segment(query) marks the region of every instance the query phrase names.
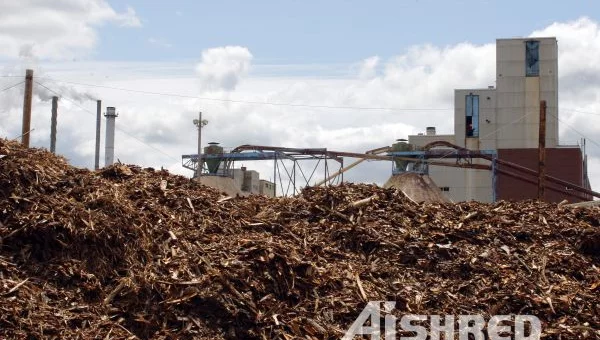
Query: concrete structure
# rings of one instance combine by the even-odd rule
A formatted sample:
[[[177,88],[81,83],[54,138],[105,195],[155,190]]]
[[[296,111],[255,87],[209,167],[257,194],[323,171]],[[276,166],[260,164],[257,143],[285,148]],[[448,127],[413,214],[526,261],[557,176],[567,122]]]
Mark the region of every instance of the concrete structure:
[[[116,111],[115,107],[107,107],[105,115],[106,119],[106,127],[105,150],[105,167],[113,164],[114,160],[114,149],[115,127],[115,120],[118,115]]]
[[[200,178],[201,183],[215,188],[231,196],[263,195],[271,197],[275,197],[275,184],[265,180],[261,180],[258,171],[250,170],[243,166],[235,170],[231,161],[225,157],[226,153],[223,147],[216,142],[210,142],[208,146],[204,147],[204,156],[198,159],[203,169],[203,175],[198,177],[198,170],[194,169],[195,179]]]
[[[275,195],[274,190],[275,188],[275,184],[269,181],[261,180],[258,172],[253,170],[249,170],[245,167],[241,167],[240,169],[233,169],[232,174],[233,180],[237,188],[244,194],[249,194],[264,195],[270,197],[274,197]]]
[[[231,177],[215,176],[208,175],[208,176],[193,177],[193,180],[198,182],[202,184],[216,189],[224,195],[233,197],[240,196],[246,196],[249,194],[244,194],[236,184]]]
[[[269,197],[275,197],[275,184],[269,181],[260,179],[258,171],[248,170],[244,167],[231,170],[229,176],[218,174],[205,174],[199,177],[199,181],[200,183],[214,188],[229,196],[263,195]],[[198,181],[198,176],[193,178]]]
[[[436,135],[434,129],[427,128],[427,134],[409,135],[409,143],[418,148],[434,141],[446,141],[473,150],[496,150],[500,159],[505,155],[519,164],[537,169],[537,152],[538,144],[540,101],[545,100],[547,104],[546,115],[546,148],[562,151],[549,151],[549,155],[562,155],[567,158],[562,159],[564,171],[548,168],[548,173],[561,176],[566,180],[577,178],[580,180],[572,183],[583,185],[588,182],[582,152],[579,146],[559,146],[558,133],[558,55],[557,40],[553,38],[528,38],[524,39],[497,39],[496,44],[496,87],[492,86],[482,89],[457,89],[454,93],[454,135]],[[454,201],[476,200],[490,203],[494,198],[491,171],[429,166],[429,174],[447,196]],[[537,195],[512,195],[517,191],[509,186],[517,186],[521,184],[501,178],[497,185],[497,199],[512,199],[533,198]],[[484,164],[490,163],[482,160],[472,160]],[[554,195],[551,200],[558,199],[560,195]],[[526,155],[525,159],[515,154]],[[529,150],[524,153],[517,150]]]
[[[235,182],[240,188],[241,191],[247,192],[251,194],[260,194],[260,185],[259,181],[260,181],[258,172],[253,170],[248,170],[244,167],[238,169],[233,169],[233,178]]]
[[[272,182],[265,180],[260,180],[259,183],[259,193],[262,195],[269,197],[275,197],[275,184]]]

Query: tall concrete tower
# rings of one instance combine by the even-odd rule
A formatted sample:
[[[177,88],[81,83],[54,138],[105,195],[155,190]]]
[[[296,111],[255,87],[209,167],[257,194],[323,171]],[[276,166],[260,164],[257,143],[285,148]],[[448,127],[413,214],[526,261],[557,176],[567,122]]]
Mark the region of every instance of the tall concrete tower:
[[[118,115],[116,111],[115,107],[107,107],[105,115],[106,119],[106,127],[105,150],[105,166],[109,166],[113,164],[114,160],[114,149],[115,127],[115,120]]]
[[[497,141],[495,148],[538,148],[540,105],[540,100],[545,100],[547,104],[546,133],[546,146],[552,148],[558,146],[558,45],[556,37],[548,38],[497,39],[496,46],[496,83],[497,87],[496,98],[496,125],[497,133],[492,134]]]

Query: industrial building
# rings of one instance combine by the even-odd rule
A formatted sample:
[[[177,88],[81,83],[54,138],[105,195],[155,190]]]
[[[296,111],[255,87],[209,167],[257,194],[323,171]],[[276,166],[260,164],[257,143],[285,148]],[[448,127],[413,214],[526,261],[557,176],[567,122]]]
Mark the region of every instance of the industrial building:
[[[260,194],[274,197],[278,191],[283,195],[296,194],[303,185],[311,185],[311,178],[319,164],[324,165],[325,180],[316,181],[315,185],[334,184],[333,180],[343,181],[343,173],[367,159],[373,160],[392,161],[394,175],[410,172],[425,175],[420,179],[411,175],[391,178],[385,185],[404,189],[416,187],[433,187],[426,199],[443,197],[454,202],[467,201],[494,202],[498,200],[511,200],[538,199],[553,202],[567,200],[571,202],[590,200],[599,194],[591,190],[587,172],[587,158],[585,154],[585,140],[575,145],[561,145],[559,141],[558,96],[558,44],[556,38],[497,39],[496,44],[496,85],[485,88],[459,89],[454,90],[454,134],[438,135],[434,126],[426,127],[426,132],[408,136],[408,140],[401,140],[389,147],[381,147],[362,154],[329,150],[325,148],[293,148],[277,146],[241,145],[227,153],[215,142],[204,148],[203,155],[194,154],[182,155],[182,165],[196,173],[199,166],[206,176],[199,176],[201,182],[232,194]],[[235,161],[269,161],[273,161],[273,178],[279,178],[279,183],[260,180],[257,172],[233,166]],[[303,171],[300,162],[307,160],[316,161],[313,171]],[[340,169],[331,175],[327,160],[335,162]],[[359,159],[344,167],[344,157]],[[280,181],[283,173],[288,176],[286,181]],[[437,195],[438,188],[443,196]]]
[[[244,193],[264,195],[264,196],[273,197],[275,196],[275,191],[274,193],[275,186],[273,182],[262,179],[261,180],[258,172],[254,170],[248,170],[243,166],[238,169],[232,169],[232,176],[233,180],[237,187]]]
[[[587,164],[584,145],[560,145],[558,131],[558,51],[556,38],[528,38],[523,39],[497,39],[496,44],[496,86],[480,89],[455,89],[454,94],[454,134],[438,135],[434,127],[428,127],[425,134],[411,135],[407,140],[414,150],[421,148],[432,142],[442,141],[475,151],[487,152],[495,157],[532,169],[537,169],[540,119],[540,102],[546,102],[545,136],[546,162],[546,174],[588,189],[590,185],[587,173]],[[486,170],[442,167],[433,165],[428,167],[428,173],[448,198],[454,201],[474,200],[484,202],[492,202],[496,200],[519,200],[537,197],[537,185],[516,178]],[[556,187],[548,190],[544,200],[557,202],[562,200],[577,201],[592,198],[575,192],[570,194]],[[485,160],[473,158],[473,163],[487,164]]]
[[[201,167],[204,171],[204,175],[194,177],[201,183],[213,187],[231,196],[263,195],[269,197],[275,197],[275,185],[273,182],[262,179],[261,180],[258,171],[250,170],[243,166],[240,168],[232,168],[230,163],[224,157],[224,148],[214,141],[204,148],[204,157],[201,162]]]

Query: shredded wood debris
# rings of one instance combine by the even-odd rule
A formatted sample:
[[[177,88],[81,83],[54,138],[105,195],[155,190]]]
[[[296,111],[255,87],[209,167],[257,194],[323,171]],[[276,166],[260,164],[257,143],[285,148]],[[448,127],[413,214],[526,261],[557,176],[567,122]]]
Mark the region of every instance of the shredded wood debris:
[[[578,208],[536,202],[462,203],[415,203],[398,190],[360,184],[345,184],[335,187],[306,188],[297,198],[225,197],[215,190],[162,170],[119,164],[95,172],[69,166],[65,160],[41,149],[26,149],[14,141],[0,141],[0,205],[0,338],[60,339],[339,339],[365,306],[366,301],[396,301],[396,314],[465,315],[533,314],[541,319],[543,339],[594,339],[600,335],[600,207]]]

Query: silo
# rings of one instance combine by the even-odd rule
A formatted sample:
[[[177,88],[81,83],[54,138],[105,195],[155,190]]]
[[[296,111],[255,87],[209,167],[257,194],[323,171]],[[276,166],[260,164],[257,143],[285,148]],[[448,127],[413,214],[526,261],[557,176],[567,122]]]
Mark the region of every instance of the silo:
[[[215,158],[211,157],[205,157],[204,162],[205,160],[208,170],[209,174],[216,174],[219,168],[221,162],[223,157],[217,157]],[[208,146],[204,148],[204,155],[223,155],[223,147],[219,146],[219,143],[215,142],[210,142]]]
[[[411,151],[412,149],[411,145],[408,143],[406,139],[397,139],[396,143],[392,144],[391,148],[391,152],[396,152]],[[409,162],[410,161],[402,160],[395,160],[395,163],[397,171],[402,171],[402,172],[406,171],[406,168]]]

